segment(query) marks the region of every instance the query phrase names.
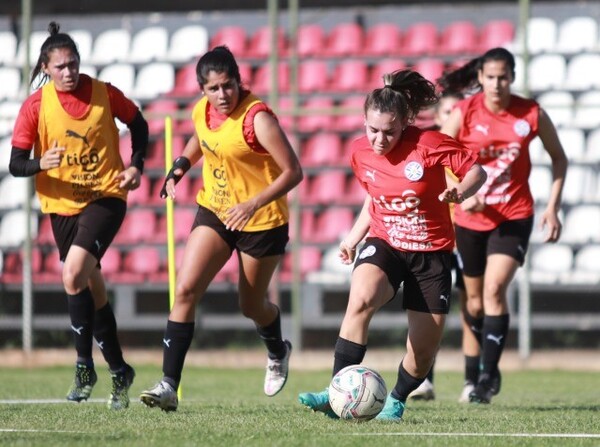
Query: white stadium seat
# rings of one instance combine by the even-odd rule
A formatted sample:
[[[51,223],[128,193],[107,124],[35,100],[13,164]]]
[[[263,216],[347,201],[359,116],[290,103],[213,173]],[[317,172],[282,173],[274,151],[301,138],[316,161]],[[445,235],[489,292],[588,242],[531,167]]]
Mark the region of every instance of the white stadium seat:
[[[127,61],[131,63],[147,63],[153,61],[163,61],[167,53],[168,41],[169,37],[167,29],[162,26],[151,26],[140,30],[134,35],[131,41],[131,45]]]

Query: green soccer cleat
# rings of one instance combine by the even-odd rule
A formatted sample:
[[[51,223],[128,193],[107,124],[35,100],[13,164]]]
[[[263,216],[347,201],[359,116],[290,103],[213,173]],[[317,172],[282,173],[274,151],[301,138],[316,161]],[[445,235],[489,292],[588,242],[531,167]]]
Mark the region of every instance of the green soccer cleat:
[[[387,397],[384,407],[380,413],[376,416],[376,420],[388,421],[397,422],[401,421],[404,411],[405,407],[405,403],[395,398],[390,394]]]
[[[131,366],[126,364],[122,369],[116,372],[111,371],[112,381],[112,390],[107,405],[109,409],[115,410],[119,410],[128,408],[130,401],[128,394],[128,391],[133,382],[135,375],[135,371]]]
[[[89,398],[93,388],[97,381],[97,375],[93,367],[90,368],[83,364],[78,363],[76,366],[75,377],[66,397],[67,401],[80,402]]]
[[[329,394],[327,389],[323,390],[325,391],[313,393],[308,392],[299,394],[298,399],[301,404],[315,412],[321,412],[330,418],[335,419],[339,419],[339,417],[333,410],[330,405],[329,400]]]

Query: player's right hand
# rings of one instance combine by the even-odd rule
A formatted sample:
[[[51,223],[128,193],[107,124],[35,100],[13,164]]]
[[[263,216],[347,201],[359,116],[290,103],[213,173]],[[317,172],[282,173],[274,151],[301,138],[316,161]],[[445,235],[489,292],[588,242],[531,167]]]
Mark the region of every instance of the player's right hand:
[[[48,170],[59,167],[62,159],[62,154],[66,149],[63,147],[58,147],[57,141],[54,141],[53,145],[43,154],[40,160],[40,168],[43,170]]]

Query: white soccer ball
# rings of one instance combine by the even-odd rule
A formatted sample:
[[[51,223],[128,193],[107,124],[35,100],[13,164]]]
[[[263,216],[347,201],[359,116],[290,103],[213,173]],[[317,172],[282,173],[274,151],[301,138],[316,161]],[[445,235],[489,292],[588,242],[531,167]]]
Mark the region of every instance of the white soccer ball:
[[[351,365],[341,370],[335,375],[330,383],[328,390],[329,394],[329,402],[334,412],[342,419],[356,421],[356,422],[367,421],[374,418],[380,413],[384,406],[387,395],[387,390],[385,382],[379,373],[372,369],[365,366],[357,365]]]

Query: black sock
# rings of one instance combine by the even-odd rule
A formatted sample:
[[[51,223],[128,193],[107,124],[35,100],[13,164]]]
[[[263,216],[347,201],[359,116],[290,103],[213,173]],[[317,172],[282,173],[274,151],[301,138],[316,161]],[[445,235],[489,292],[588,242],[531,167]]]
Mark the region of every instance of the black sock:
[[[406,402],[408,395],[414,390],[419,387],[424,380],[423,378],[417,378],[410,375],[404,368],[402,362],[401,362],[399,366],[398,371],[397,381],[394,388],[391,392],[391,395],[402,402]]]
[[[483,335],[483,339],[481,361],[481,373],[492,375],[497,371],[499,361],[504,348],[509,328],[509,314],[497,316],[484,316]]]
[[[479,375],[479,370],[480,356],[465,356],[465,381],[473,384],[477,383]]]
[[[433,384],[434,376],[434,372],[435,360],[434,358],[434,362],[427,375],[426,378],[428,380]]]
[[[267,348],[268,352],[268,357],[271,359],[282,359],[285,355],[287,351],[287,348],[282,338],[280,312],[277,308],[277,316],[273,322],[267,326],[261,327],[257,325],[257,331]]]
[[[77,353],[77,362],[89,366],[93,366],[92,355],[94,317],[95,311],[93,298],[89,288],[86,288],[79,293],[74,295],[67,294],[68,309],[71,322],[71,328],[73,332],[76,351]]]
[[[163,368],[164,380],[177,389],[180,381],[186,354],[189,349],[193,338],[195,326],[195,322],[185,323],[176,322],[168,320],[163,341]]]
[[[359,364],[363,361],[366,351],[366,345],[361,345],[350,341],[340,337],[338,337],[335,347],[334,360],[334,365],[332,375],[333,376],[342,369],[351,365]]]
[[[463,315],[466,323],[467,323],[471,331],[476,338],[480,346],[482,345],[482,334],[484,322],[484,318],[478,318],[471,315],[466,311]]]
[[[111,371],[115,372],[125,366],[125,364],[117,333],[117,326],[113,310],[109,302],[103,308],[96,310],[94,325],[94,337]]]

